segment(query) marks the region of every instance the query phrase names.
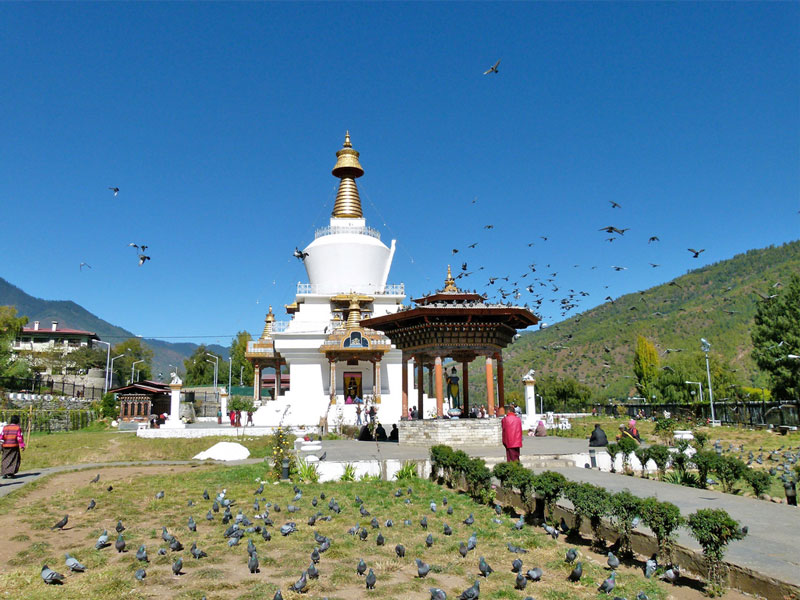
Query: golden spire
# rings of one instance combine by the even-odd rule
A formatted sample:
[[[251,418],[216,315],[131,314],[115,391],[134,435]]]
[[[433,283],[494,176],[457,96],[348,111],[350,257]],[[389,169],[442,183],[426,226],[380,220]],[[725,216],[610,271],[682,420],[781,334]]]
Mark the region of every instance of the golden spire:
[[[265,318],[265,325],[260,339],[267,339],[271,338],[272,329],[275,318],[272,310],[272,306],[270,304],[269,311]]]
[[[363,175],[364,171],[358,160],[359,153],[353,149],[348,131],[347,131],[342,149],[336,153],[337,162],[332,171],[333,175],[341,179],[334,206],[332,216],[336,218],[362,218],[363,216],[360,199],[355,180]]]
[[[442,292],[458,292],[459,290],[455,284],[455,281],[451,273],[451,268],[448,264],[447,273],[447,277],[445,281],[445,286]]]
[[[346,324],[346,329],[354,329],[360,327],[361,314],[360,303],[358,296],[354,294],[350,299],[349,312]]]

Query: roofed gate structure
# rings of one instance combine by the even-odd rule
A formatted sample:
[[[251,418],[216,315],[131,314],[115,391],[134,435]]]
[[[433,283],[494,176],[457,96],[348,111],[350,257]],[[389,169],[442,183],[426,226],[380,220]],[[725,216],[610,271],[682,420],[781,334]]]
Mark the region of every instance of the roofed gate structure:
[[[469,414],[469,364],[480,356],[486,356],[487,408],[490,416],[505,414],[502,350],[511,343],[518,330],[537,324],[539,319],[526,308],[486,302],[480,294],[458,290],[449,265],[444,288],[436,293],[414,300],[416,306],[394,313],[363,320],[361,324],[366,327],[383,332],[402,353],[402,417],[405,422],[409,419],[409,401],[408,362],[413,359],[417,366],[417,419],[424,419],[423,392],[423,366],[432,364],[434,369],[436,406],[435,415],[438,419],[444,417],[444,382],[443,363],[448,357],[462,364],[463,409],[450,414]],[[495,403],[494,378],[494,361],[497,362],[497,403]],[[431,439],[438,444],[442,439]]]

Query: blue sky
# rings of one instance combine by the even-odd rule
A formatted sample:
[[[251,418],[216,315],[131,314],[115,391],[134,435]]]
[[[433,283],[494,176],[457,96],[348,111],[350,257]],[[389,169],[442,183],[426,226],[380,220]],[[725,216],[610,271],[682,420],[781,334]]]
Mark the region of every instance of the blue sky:
[[[749,249],[798,239],[800,229],[800,3],[439,3],[253,4],[19,3],[0,5],[0,199],[6,234],[0,238],[0,275],[36,297],[73,300],[105,319],[145,336],[224,343],[240,329],[260,333],[266,306],[288,304],[306,273],[291,251],[312,241],[314,229],[327,224],[338,180],[329,175],[347,128],[367,174],[358,183],[368,223],[399,244],[389,282],[404,282],[412,297],[440,286],[448,262],[475,272],[463,285],[484,292],[490,274],[518,280],[534,262],[538,275],[555,272],[560,292],[549,292],[539,312],[550,323],[562,318],[554,303],[568,288],[589,292],[575,312],[601,303],[604,298],[651,287],[693,269]],[[147,243],[152,261],[139,268],[129,242]],[[631,229],[611,244],[599,228],[608,225]],[[499,58],[500,74],[481,74]],[[687,247],[706,249],[694,260]],[[107,186],[122,188],[116,199]]]

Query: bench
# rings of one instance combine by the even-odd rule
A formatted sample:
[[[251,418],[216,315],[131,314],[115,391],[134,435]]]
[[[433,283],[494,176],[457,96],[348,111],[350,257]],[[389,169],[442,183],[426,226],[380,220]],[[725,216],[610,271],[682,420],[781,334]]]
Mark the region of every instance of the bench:
[[[783,426],[779,426],[780,434],[784,436],[788,434],[791,430],[793,432],[799,429],[795,426],[789,426],[781,425]]]
[[[676,441],[683,440],[688,440],[690,441],[694,439],[693,433],[689,430],[675,430],[674,433],[674,438]]]

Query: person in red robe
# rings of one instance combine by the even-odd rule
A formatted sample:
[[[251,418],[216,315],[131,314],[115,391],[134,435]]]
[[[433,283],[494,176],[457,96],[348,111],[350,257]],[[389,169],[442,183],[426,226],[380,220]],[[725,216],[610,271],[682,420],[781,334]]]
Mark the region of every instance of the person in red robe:
[[[520,417],[515,410],[509,413],[501,420],[502,434],[502,441],[506,451],[506,458],[507,462],[515,461],[519,463],[520,451],[522,444],[522,426]]]

